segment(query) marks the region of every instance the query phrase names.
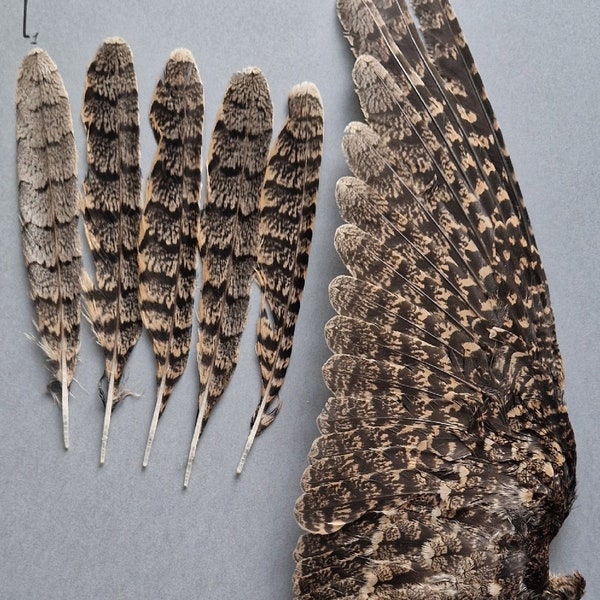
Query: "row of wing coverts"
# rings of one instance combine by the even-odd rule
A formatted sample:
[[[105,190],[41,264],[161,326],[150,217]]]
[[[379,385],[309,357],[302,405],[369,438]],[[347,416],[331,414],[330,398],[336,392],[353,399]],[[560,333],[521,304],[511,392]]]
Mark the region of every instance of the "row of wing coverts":
[[[81,309],[87,315],[106,362],[101,396],[105,404],[100,463],[105,461],[112,409],[127,393],[120,389],[125,363],[144,326],[150,335],[156,360],[157,396],[143,461],[147,465],[160,415],[186,365],[190,348],[198,261],[201,265],[197,352],[199,379],[198,412],[185,475],[187,487],[198,440],[211,412],[229,382],[238,360],[239,342],[246,323],[252,280],[257,279],[262,295],[256,347],[263,389],[238,471],[242,469],[255,436],[272,422],[280,409],[279,395],[289,361],[308,261],[319,180],[323,133],[323,109],[318,89],[308,82],[296,86],[289,92],[287,121],[271,147],[273,112],[267,81],[257,67],[233,74],[219,109],[208,151],[206,193],[201,210],[202,147],[204,107],[203,86],[192,54],[183,48],[173,51],[154,90],[149,116],[157,147],[143,197],[140,157],[138,91],[131,50],[123,40],[110,37],[99,48],[87,71],[82,117],[87,139],[87,170],[80,193],[72,118],[68,97],[56,65],[44,50],[33,49],[23,60],[18,73],[16,107],[18,195],[24,253],[41,345],[51,369],[50,391],[62,407],[64,446],[69,447],[69,391],[78,359]],[[89,275],[83,267],[78,225],[80,211],[95,273]]]

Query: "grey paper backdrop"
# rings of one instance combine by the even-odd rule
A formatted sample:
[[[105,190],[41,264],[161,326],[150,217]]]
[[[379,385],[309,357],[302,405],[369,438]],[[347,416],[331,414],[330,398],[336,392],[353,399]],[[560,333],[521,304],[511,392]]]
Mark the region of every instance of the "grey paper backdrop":
[[[253,351],[257,296],[236,374],[201,440],[189,490],[182,491],[182,477],[196,410],[195,354],[160,422],[149,467],[142,472],[141,461],[154,399],[154,360],[147,337],[143,337],[130,359],[125,383],[143,397],[127,399],[114,415],[105,467],[97,466],[103,413],[95,389],[102,370],[102,355],[84,324],[81,356],[71,401],[72,448],[66,453],[61,445],[60,412],[44,394],[47,376],[40,351],[27,336],[34,331],[20,244],[15,179],[14,97],[17,66],[31,45],[21,37],[22,1],[4,0],[0,9],[0,198],[2,213],[0,220],[0,598],[73,599],[165,598],[215,600],[227,598],[290,600],[294,545],[299,534],[292,512],[309,446],[316,433],[315,419],[327,396],[319,368],[328,355],[321,328],[332,313],[327,300],[327,282],[342,270],[331,243],[339,219],[334,200],[334,181],[346,171],[339,145],[345,123],[360,118],[350,79],[352,60],[336,21],[334,0],[283,2],[276,0],[171,0],[29,0],[29,29],[58,64],[71,98],[79,154],[84,157],[84,140],[79,114],[87,65],[103,38],[119,34],[130,43],[136,61],[142,118],[142,167],[147,173],[155,147],[146,118],[152,89],[172,48],[186,46],[194,52],[206,89],[206,140],[213,127],[217,107],[231,73],[253,63],[263,69],[270,83],[279,129],[285,116],[287,91],[296,81],[313,80],[321,90],[326,114],[326,135],[321,188],[310,268],[290,369],[282,395],[285,405],[276,423],[257,441],[241,479],[233,475],[260,389]],[[600,330],[598,160],[600,4],[595,1],[455,0],[455,7],[486,83],[520,178],[549,278],[567,376],[567,398],[579,449],[579,495],[573,512],[553,546],[553,567],[558,570],[580,569],[588,581],[588,599],[600,598],[597,540],[600,532],[597,492],[599,481],[598,441],[600,375],[597,368]]]

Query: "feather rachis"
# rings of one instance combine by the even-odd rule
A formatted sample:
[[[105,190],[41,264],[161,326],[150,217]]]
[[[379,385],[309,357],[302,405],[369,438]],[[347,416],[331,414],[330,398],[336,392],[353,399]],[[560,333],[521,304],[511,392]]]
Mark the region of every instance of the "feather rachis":
[[[39,344],[48,358],[52,376],[48,389],[62,407],[63,441],[65,448],[70,446],[69,425],[69,390],[74,374],[79,348],[81,278],[81,244],[78,231],[79,194],[77,188],[77,157],[73,133],[73,126],[68,97],[56,65],[45,51],[35,48],[23,60],[18,72],[16,99],[17,165],[19,204],[23,249],[30,285],[30,295],[38,316],[36,325],[40,338]]]
[[[112,410],[122,396],[119,387],[125,362],[141,333],[141,320],[138,299],[139,278],[137,264],[137,248],[141,206],[141,184],[138,95],[131,51],[125,42],[118,38],[110,38],[100,47],[88,69],[82,117],[87,139],[88,172],[84,181],[84,222],[87,240],[92,252],[95,269],[95,284],[88,275],[84,279],[88,315],[96,337],[105,354],[105,375],[108,381],[108,391],[106,396],[100,462],[104,463]]]
[[[303,83],[291,89],[288,100],[288,117],[270,153],[261,195],[257,276],[262,293],[256,347],[262,379],[262,396],[253,418],[252,427],[236,472],[241,472],[256,435],[272,423],[280,408],[279,391],[283,383],[291,354],[294,334],[308,263],[318,188],[323,136],[323,108],[318,90],[313,84]]]
[[[157,143],[157,150],[147,186],[146,203],[142,216],[139,239],[140,303],[142,320],[152,339],[157,365],[157,398],[151,422],[143,464],[147,465],[158,422],[175,384],[185,369],[190,347],[197,260],[199,205],[201,186],[201,159],[204,104],[203,88],[194,59],[189,50],[174,50],[165,67],[164,77],[157,83],[150,111],[150,121]]]
[[[200,239],[203,283],[198,314],[199,333],[197,357],[200,383],[199,408],[183,484],[187,487],[199,437],[212,409],[225,389],[237,364],[240,337],[246,324],[252,279],[254,274],[258,241],[259,199],[272,132],[273,112],[267,83],[260,70],[252,67],[233,75],[218,112],[216,123],[209,147],[208,163],[207,196],[201,219]]]

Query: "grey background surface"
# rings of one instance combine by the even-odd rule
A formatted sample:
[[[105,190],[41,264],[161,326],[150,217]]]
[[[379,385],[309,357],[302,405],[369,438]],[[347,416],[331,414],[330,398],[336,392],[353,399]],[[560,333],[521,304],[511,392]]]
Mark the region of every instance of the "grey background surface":
[[[142,472],[141,461],[155,394],[154,359],[145,334],[130,359],[125,383],[143,396],[129,399],[114,413],[106,466],[99,468],[98,459],[103,410],[95,392],[103,361],[86,324],[71,403],[71,449],[66,453],[61,444],[60,411],[44,394],[47,377],[40,350],[27,336],[34,333],[17,218],[14,128],[15,78],[19,62],[31,46],[21,36],[22,2],[3,0],[0,17],[0,327],[0,599],[194,598],[291,599],[292,553],[299,531],[292,514],[310,443],[317,434],[315,419],[327,396],[319,370],[328,355],[321,329],[332,313],[327,298],[327,283],[342,270],[331,243],[339,219],[333,195],[336,178],[346,173],[339,143],[345,124],[360,117],[350,81],[352,59],[338,27],[333,0],[310,0],[286,3],[274,0],[168,1],[161,0],[30,1],[29,26],[58,65],[71,98],[83,177],[84,138],[79,116],[86,67],[103,38],[119,34],[130,43],[136,60],[142,119],[142,167],[147,172],[155,149],[146,116],[153,87],[172,48],[184,46],[192,49],[205,84],[207,141],[230,74],[252,63],[262,68],[270,84],[279,129],[285,116],[287,91],[294,83],[312,79],[320,88],[327,116],[321,187],[311,262],[291,364],[283,392],[284,407],[276,423],[258,439],[242,477],[233,475],[259,391],[253,332],[258,307],[256,294],[237,372],[201,440],[189,490],[182,491],[183,472],[196,409],[195,353],[160,423],[149,467]],[[600,579],[597,542],[600,533],[598,437],[600,377],[598,367],[600,328],[598,162],[600,4],[593,0],[572,2],[503,0],[483,2],[456,0],[454,4],[489,92],[519,176],[548,275],[567,376],[567,400],[579,447],[579,493],[575,509],[553,546],[553,567],[563,572],[577,568],[588,578],[588,599],[600,598]]]

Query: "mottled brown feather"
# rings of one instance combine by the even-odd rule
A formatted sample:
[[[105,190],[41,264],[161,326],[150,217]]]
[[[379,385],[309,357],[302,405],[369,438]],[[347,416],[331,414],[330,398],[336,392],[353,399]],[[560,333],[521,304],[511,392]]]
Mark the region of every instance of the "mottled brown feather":
[[[105,401],[105,416],[102,438],[100,462],[104,463],[112,410],[122,397],[119,386],[127,358],[140,336],[142,326],[138,298],[139,279],[137,250],[141,207],[141,184],[138,95],[132,52],[121,38],[109,38],[102,44],[88,68],[82,114],[82,119],[86,133],[88,170],[83,185],[84,194],[83,211],[86,236],[93,258],[95,279],[85,273],[84,282],[87,312],[98,343],[103,348],[105,359],[105,377],[109,385]]]
[[[150,122],[158,144],[146,192],[146,203],[142,216],[139,240],[140,302],[142,321],[151,337],[157,364],[157,398],[150,428],[143,464],[147,465],[159,417],[164,409],[175,384],[185,369],[190,348],[198,251],[197,247],[200,193],[201,189],[201,163],[204,104],[203,86],[192,54],[187,49],[174,50],[165,66],[164,77],[157,83],[150,110]]]
[[[316,206],[323,141],[323,108],[320,95],[314,84],[304,83],[293,87],[288,98],[288,117],[270,152],[260,200],[259,242],[257,268],[257,279],[262,291],[261,312],[258,327],[256,348],[262,377],[262,396],[254,415],[250,434],[237,470],[240,474],[255,437],[273,422],[281,407],[279,395],[289,363],[292,350],[293,340],[308,263]]]
[[[265,172],[273,123],[273,111],[267,82],[258,68],[248,68],[233,75],[218,112],[216,124],[209,144],[208,160],[207,199],[201,215],[200,240],[202,268],[202,288],[198,313],[199,331],[197,354],[200,385],[198,414],[190,449],[184,482],[187,487],[198,440],[213,408],[229,382],[238,360],[239,344],[246,322],[252,282],[256,265],[259,230],[259,198]]]
[[[39,334],[39,344],[47,357],[51,374],[48,390],[62,407],[64,448],[69,448],[69,394],[77,361],[80,339],[81,245],[78,229],[79,199],[77,179],[77,158],[69,100],[61,77],[55,64],[47,53],[40,49],[34,49],[24,57],[17,76],[16,99],[16,146],[19,214],[21,225],[23,251],[29,279],[30,295],[37,314],[36,326]]]

